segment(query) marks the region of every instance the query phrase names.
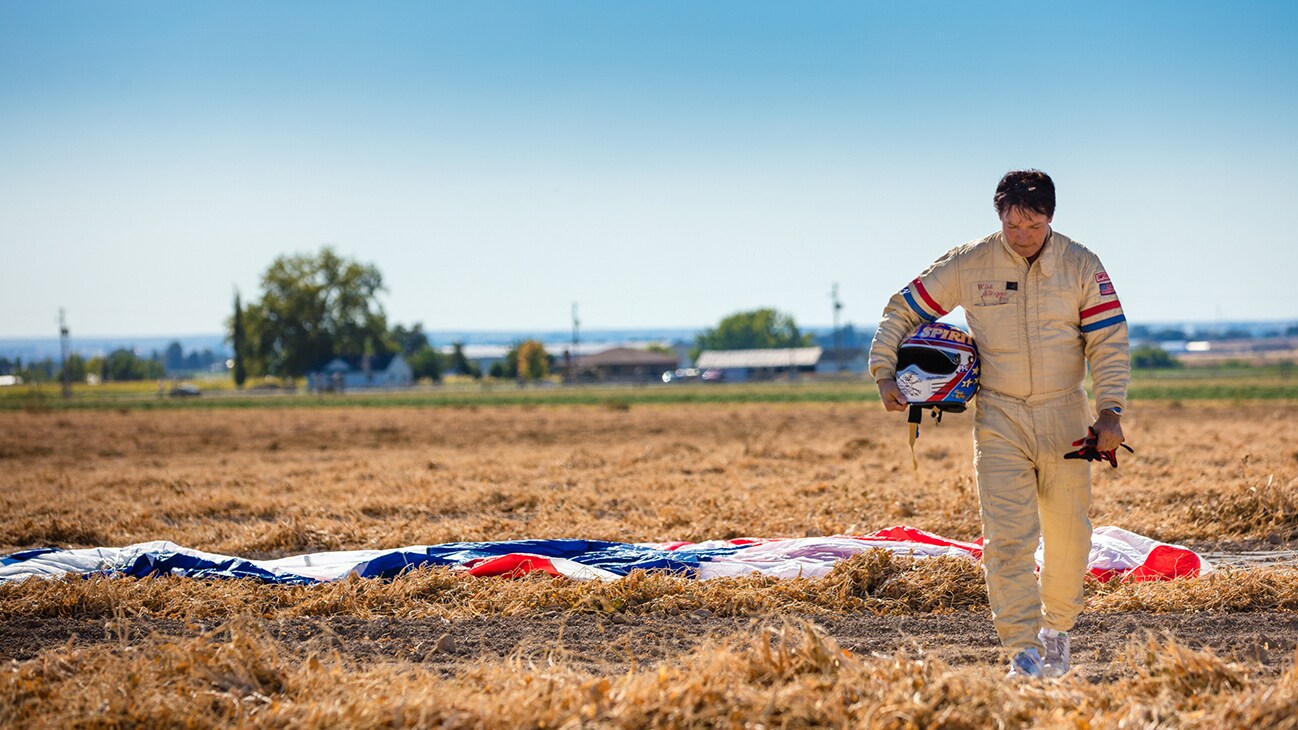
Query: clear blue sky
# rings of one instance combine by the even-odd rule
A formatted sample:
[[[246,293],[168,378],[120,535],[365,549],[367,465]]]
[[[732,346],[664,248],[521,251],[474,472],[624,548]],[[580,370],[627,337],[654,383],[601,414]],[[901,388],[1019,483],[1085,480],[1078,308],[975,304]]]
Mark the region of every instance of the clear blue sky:
[[[54,335],[60,305],[80,335],[156,335],[220,331],[236,285],[248,299],[259,296],[259,276],[276,255],[328,245],[380,268],[389,290],[382,300],[391,320],[436,329],[563,329],[575,300],[587,328],[704,326],[740,309],[774,305],[808,326],[830,322],[830,283],[839,282],[847,321],[873,324],[887,297],[948,247],[996,230],[990,194],[1005,170],[1034,165],[1054,175],[1061,198],[1054,226],[1101,254],[1133,321],[1297,318],[1298,238],[1288,217],[1298,193],[1298,3],[1089,2],[1085,3],[851,2],[15,2],[0,2],[0,337]]]

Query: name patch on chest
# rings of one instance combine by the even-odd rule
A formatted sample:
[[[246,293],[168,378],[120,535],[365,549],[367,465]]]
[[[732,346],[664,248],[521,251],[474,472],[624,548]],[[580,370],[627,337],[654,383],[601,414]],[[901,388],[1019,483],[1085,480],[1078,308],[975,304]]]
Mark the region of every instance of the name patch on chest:
[[[1013,300],[1013,294],[1018,288],[1018,281],[980,281],[975,283],[976,290],[975,299],[981,306],[991,306],[1007,304]]]

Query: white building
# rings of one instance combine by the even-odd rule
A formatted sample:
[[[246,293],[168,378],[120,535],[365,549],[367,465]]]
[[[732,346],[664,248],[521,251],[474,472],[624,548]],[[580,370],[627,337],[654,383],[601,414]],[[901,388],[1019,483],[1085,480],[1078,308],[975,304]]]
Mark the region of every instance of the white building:
[[[402,355],[377,356],[338,356],[308,374],[309,387],[314,391],[333,391],[337,392],[354,389],[381,388],[404,388],[413,384],[413,371]]]

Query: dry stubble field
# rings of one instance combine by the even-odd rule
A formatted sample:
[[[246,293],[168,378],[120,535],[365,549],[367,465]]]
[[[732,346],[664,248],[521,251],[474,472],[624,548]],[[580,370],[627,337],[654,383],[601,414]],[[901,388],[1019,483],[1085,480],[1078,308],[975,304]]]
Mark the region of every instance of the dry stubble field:
[[[253,725],[652,726],[810,726],[847,723],[866,726],[1294,726],[1298,715],[1298,572],[1287,568],[1227,570],[1213,578],[1158,584],[1088,586],[1088,610],[1075,635],[1076,670],[1062,681],[1007,685],[976,567],[959,560],[914,561],[867,553],[818,580],[691,580],[642,573],[611,584],[469,578],[441,569],[420,570],[393,581],[350,580],[326,586],[287,587],[228,581],[82,579],[0,586],[0,725]],[[871,404],[735,405],[61,412],[0,414],[0,554],[35,546],[121,545],[160,538],[210,551],[268,558],[309,551],[479,540],[558,537],[650,541],[862,532],[903,523],[964,539],[979,534],[967,415],[923,428],[919,475],[911,472],[902,422]],[[1125,426],[1139,453],[1116,470],[1096,467],[1093,521],[1212,551],[1293,546],[1298,537],[1298,406],[1291,404],[1139,404]]]

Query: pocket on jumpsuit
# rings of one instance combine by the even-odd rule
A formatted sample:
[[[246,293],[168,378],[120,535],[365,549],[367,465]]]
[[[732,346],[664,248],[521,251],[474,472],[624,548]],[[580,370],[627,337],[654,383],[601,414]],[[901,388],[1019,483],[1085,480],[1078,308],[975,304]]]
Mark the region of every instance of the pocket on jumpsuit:
[[[981,354],[1014,352],[1020,349],[1018,320],[1020,315],[1015,301],[1011,299],[1004,303],[983,305],[975,304],[966,308],[966,315],[969,325]],[[988,366],[984,358],[984,369]]]

